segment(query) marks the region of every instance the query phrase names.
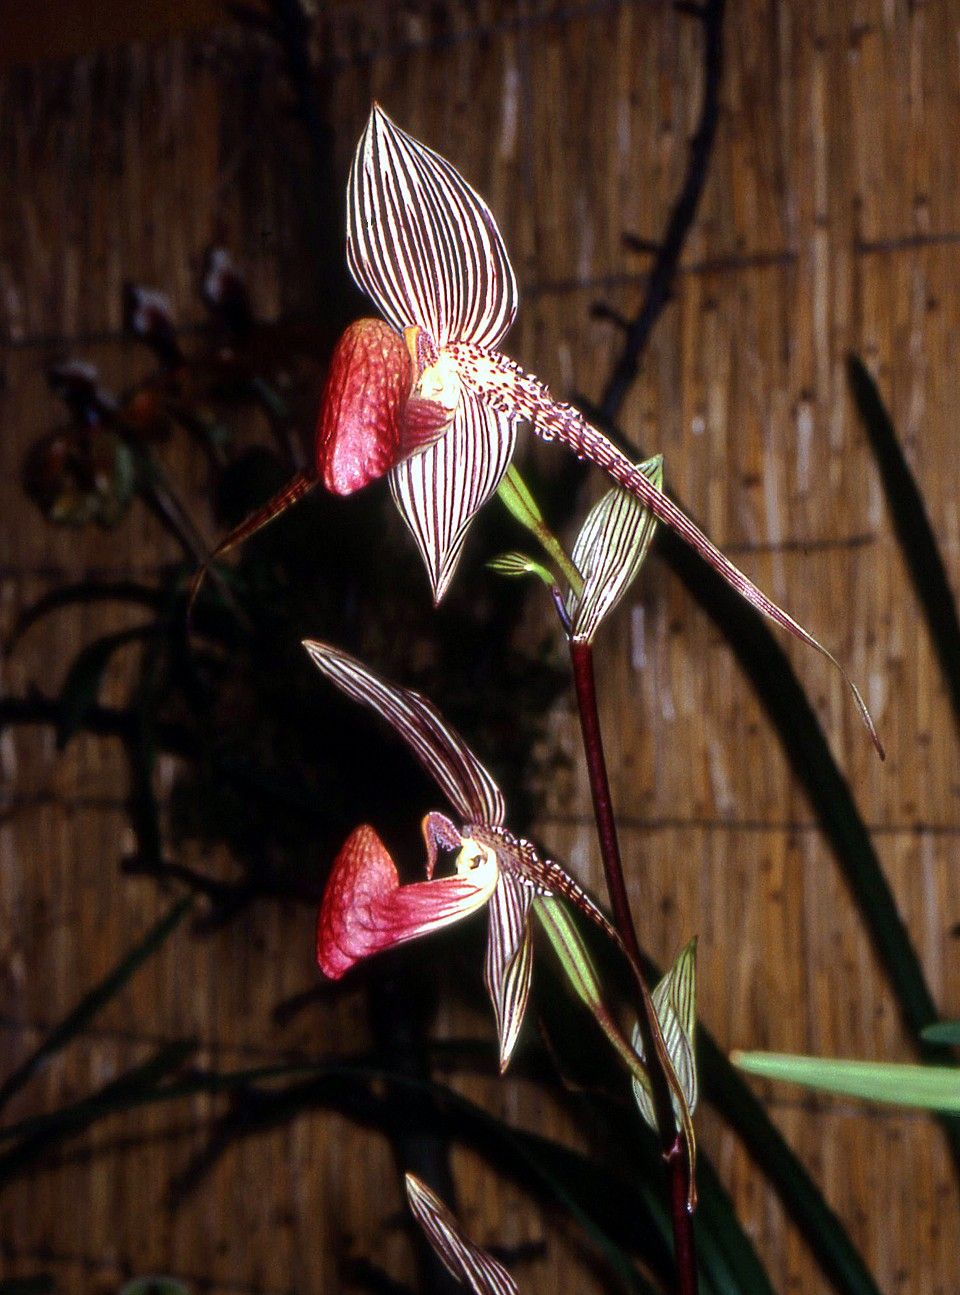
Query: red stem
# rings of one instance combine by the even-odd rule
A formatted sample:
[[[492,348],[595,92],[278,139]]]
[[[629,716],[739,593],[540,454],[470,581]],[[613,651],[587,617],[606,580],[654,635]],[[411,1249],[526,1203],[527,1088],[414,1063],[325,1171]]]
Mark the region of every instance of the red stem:
[[[583,742],[602,858],[617,929],[638,975],[642,975],[640,950],[627,894],[606,765],[597,703],[592,643],[570,639],[569,643]],[[698,1287],[693,1219],[688,1207],[689,1163],[683,1140],[676,1130],[669,1085],[660,1065],[653,1037],[658,1024],[650,1018],[650,997],[644,994],[640,1000],[639,1025],[652,1086],[659,1135],[670,1178],[670,1196],[678,1295],[696,1295]]]

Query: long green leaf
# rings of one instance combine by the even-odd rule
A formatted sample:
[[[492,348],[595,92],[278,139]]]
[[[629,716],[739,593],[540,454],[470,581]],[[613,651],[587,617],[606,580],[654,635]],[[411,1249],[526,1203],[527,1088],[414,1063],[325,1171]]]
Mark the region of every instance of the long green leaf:
[[[116,965],[48,1034],[38,1046],[0,1085],[0,1109],[31,1079],[43,1063],[55,1055],[82,1031],[89,1023],[120,991],[143,964],[155,953],[178,926],[193,904],[193,898],[188,896],[179,900]]]
[[[847,359],[848,377],[852,393],[878,467],[891,520],[947,686],[956,720],[960,723],[960,620],[953,592],[921,492],[900,445],[893,422],[870,372],[858,356],[850,354]]]
[[[755,1052],[735,1052],[732,1056],[733,1063],[748,1072],[769,1079],[786,1081],[830,1092],[882,1103],[960,1114],[960,1070],[952,1067],[925,1066]]]
[[[929,1043],[941,1045],[960,1045],[960,1020],[953,1021],[943,1021],[925,1028],[922,1032],[923,1039]]]

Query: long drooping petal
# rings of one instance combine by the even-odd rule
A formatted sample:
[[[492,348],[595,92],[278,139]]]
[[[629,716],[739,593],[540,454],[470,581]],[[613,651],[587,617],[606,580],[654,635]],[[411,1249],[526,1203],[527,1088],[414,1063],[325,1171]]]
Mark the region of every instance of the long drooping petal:
[[[456,1279],[467,1284],[475,1295],[518,1295],[518,1289],[514,1280],[502,1265],[464,1235],[455,1217],[440,1199],[417,1177],[409,1173],[405,1177],[406,1193],[411,1210],[434,1251]]]
[[[462,820],[494,826],[502,825],[506,816],[503,795],[492,777],[455,730],[443,718],[431,703],[415,692],[389,684],[367,669],[359,660],[329,645],[305,639],[304,646],[319,669],[348,696],[365,704],[383,716],[409,745],[423,766],[434,778]]]
[[[448,348],[456,363],[466,391],[473,391],[491,408],[531,423],[538,436],[547,441],[558,440],[579,456],[605,471],[615,482],[637,498],[658,519],[667,525],[754,608],[825,657],[840,673],[851,692],[879,756],[884,759],[884,751],[869,712],[858,689],[835,656],[789,614],[764,593],[711,542],[695,523],[602,433],[586,421],[574,406],[554,400],[545,384],[504,355],[466,344],[455,344]]]
[[[325,975],[336,980],[361,959],[457,922],[486,904],[498,883],[497,865],[485,855],[476,856],[480,861],[474,871],[401,886],[394,862],[376,832],[365,824],[353,831],[335,860],[318,918],[316,952],[318,965]]]
[[[510,462],[516,442],[516,421],[485,406],[472,392],[464,392],[452,425],[437,442],[393,467],[389,478],[392,495],[417,544],[427,568],[435,604],[440,602],[456,569],[471,519],[496,489]]]
[[[501,873],[500,880],[488,907],[489,927],[484,972],[484,982],[493,1003],[499,1037],[499,1061],[501,1073],[506,1070],[518,1038],[529,994],[532,968],[532,941],[528,918],[535,891],[521,885],[514,877]]]
[[[440,347],[454,339],[494,346],[507,331],[517,311],[517,283],[501,236],[489,208],[448,162],[403,131],[375,104],[358,147],[350,173],[347,198],[347,262],[355,280],[397,329],[416,324],[428,331]]]

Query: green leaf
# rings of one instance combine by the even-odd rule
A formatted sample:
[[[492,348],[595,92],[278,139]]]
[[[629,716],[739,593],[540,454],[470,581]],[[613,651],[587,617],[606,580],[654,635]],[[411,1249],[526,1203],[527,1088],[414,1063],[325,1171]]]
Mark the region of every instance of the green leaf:
[[[636,1080],[642,1084],[648,1083],[646,1072],[637,1053],[623,1035],[607,1007],[597,973],[575,921],[561,900],[553,896],[539,896],[533,901],[532,910],[539,920],[551,943],[571,986],[591,1012],[601,1029]]]
[[[960,1071],[956,1068],[823,1058],[772,1053],[734,1052],[731,1061],[747,1072],[766,1078],[791,1082],[816,1089],[882,1103],[960,1114]]]
[[[922,1032],[922,1037],[926,1042],[941,1045],[960,1045],[960,1020],[954,1021],[943,1021],[926,1027]]]
[[[621,601],[643,565],[656,529],[656,518],[632,495],[618,487],[607,492],[590,511],[575,542],[571,560],[583,576],[582,590],[576,594],[572,589],[566,603],[572,626],[572,638],[577,641],[592,642],[599,627]],[[663,488],[663,455],[658,455],[636,466],[659,489]]]
[[[142,641],[158,633],[157,624],[147,624],[109,634],[85,646],[73,660],[61,690],[58,701],[57,748],[62,750],[83,725],[87,716],[97,703],[105,672],[114,653],[131,642]]]
[[[848,377],[852,393],[878,467],[891,520],[947,686],[956,720],[960,722],[960,620],[947,571],[920,490],[900,445],[893,422],[870,372],[858,356],[850,354],[847,359]]]
[[[0,1085],[0,1109],[29,1081],[41,1066],[75,1038],[120,991],[137,971],[162,945],[192,907],[193,899],[188,896],[178,901],[117,964],[102,981],[83,997],[38,1046]]]
[[[497,489],[498,496],[517,521],[532,533],[560,570],[572,589],[579,592],[582,587],[581,575],[557,538],[548,527],[536,502],[517,469],[511,464]]]
[[[549,588],[555,587],[556,582],[554,576],[549,570],[529,556],[517,551],[510,551],[497,556],[486,563],[487,568],[501,575],[517,578],[527,575],[533,575],[537,577]]]
[[[498,488],[498,496],[517,521],[527,529],[536,534],[541,528],[546,529],[546,522],[532,494],[518,470],[511,464]]]

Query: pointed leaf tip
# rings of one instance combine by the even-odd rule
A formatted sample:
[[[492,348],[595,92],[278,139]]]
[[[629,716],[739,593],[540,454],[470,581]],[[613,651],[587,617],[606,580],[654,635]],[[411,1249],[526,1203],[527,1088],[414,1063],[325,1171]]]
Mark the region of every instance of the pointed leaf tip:
[[[435,1253],[451,1274],[459,1281],[469,1286],[474,1295],[518,1295],[517,1285],[504,1266],[465,1236],[457,1220],[441,1199],[437,1196],[415,1175],[408,1172],[405,1176],[405,1188],[410,1209]]]
[[[753,1075],[774,1080],[785,1081],[832,1093],[880,1103],[960,1114],[960,1072],[957,1068],[769,1053],[735,1051],[730,1055],[733,1064]]]

